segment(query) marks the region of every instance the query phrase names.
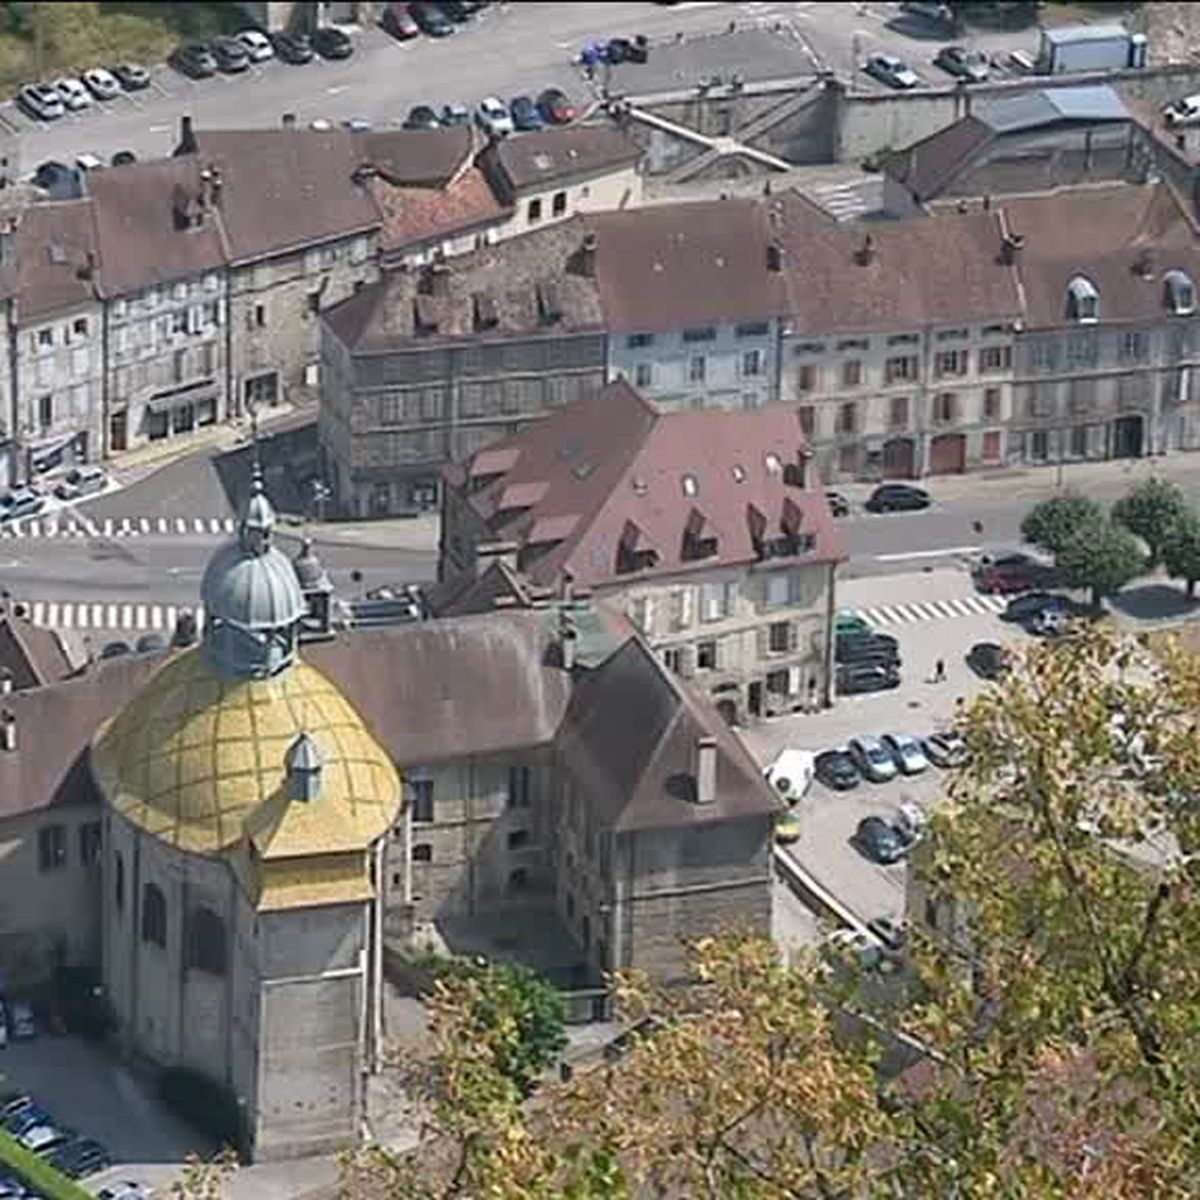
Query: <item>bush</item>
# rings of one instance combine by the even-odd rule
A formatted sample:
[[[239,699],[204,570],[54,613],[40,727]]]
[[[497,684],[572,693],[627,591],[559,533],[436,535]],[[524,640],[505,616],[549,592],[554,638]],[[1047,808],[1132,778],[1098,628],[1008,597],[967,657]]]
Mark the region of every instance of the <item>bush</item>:
[[[6,1132],[0,1129],[0,1163],[19,1178],[29,1188],[47,1200],[93,1200],[88,1192],[37,1155],[28,1150]]]
[[[242,1114],[236,1099],[228,1088],[200,1072],[184,1067],[165,1068],[159,1077],[159,1094],[164,1103],[184,1120],[219,1144],[241,1149],[244,1143],[245,1131],[242,1126]]]

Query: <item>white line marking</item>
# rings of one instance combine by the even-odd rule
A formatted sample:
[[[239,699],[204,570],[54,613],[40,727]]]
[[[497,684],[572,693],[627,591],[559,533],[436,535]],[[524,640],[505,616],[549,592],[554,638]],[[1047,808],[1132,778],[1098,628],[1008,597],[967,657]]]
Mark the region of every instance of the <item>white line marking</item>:
[[[111,538],[113,531],[113,522],[111,518],[105,518],[103,524],[103,531],[102,536],[105,538]]]
[[[45,615],[43,602],[34,601],[31,607],[31,615],[30,620],[33,625],[41,627],[45,625]]]
[[[142,517],[139,522],[139,529],[142,534],[149,534],[151,530],[151,525],[148,518]]]
[[[175,518],[175,529],[178,534],[184,534],[186,531],[186,523],[183,518]]]
[[[193,518],[193,526],[194,532],[199,534],[204,532],[204,525],[201,518]]]
[[[87,610],[88,606],[84,606],[84,614],[80,624],[93,628],[103,628],[103,606],[98,604],[94,604],[90,606],[90,623],[87,619]]]
[[[144,630],[148,628],[148,618],[147,605],[143,604],[137,604],[134,609],[134,627],[139,630]]]
[[[115,604],[108,604],[106,615],[107,624],[105,628],[110,629],[114,629],[118,628],[118,606]]]
[[[155,604],[150,606],[149,613],[150,628],[156,631],[163,629],[163,613],[160,605]]]
[[[975,546],[954,547],[880,555],[876,555],[874,561],[883,562],[892,562],[972,554],[980,552],[981,547]]]
[[[221,524],[220,520],[216,518],[212,518],[209,522],[209,532],[213,534],[217,534],[221,532]]]

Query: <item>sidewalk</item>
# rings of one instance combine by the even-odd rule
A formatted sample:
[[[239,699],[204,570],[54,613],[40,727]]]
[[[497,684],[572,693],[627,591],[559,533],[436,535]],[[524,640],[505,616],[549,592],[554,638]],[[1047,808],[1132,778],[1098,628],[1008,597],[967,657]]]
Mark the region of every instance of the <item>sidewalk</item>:
[[[284,519],[281,531],[288,536],[311,538],[315,546],[350,546],[370,550],[398,550],[436,554],[439,544],[440,514],[434,512],[415,517],[349,522],[325,522],[307,521],[300,518]]]

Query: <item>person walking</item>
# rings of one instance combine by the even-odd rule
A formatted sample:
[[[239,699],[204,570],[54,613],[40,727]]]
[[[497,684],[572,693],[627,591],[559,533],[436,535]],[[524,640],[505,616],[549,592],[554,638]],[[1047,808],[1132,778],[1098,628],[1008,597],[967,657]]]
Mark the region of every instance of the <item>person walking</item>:
[[[939,658],[935,662],[932,680],[935,683],[944,681],[946,677],[945,664],[943,659]]]

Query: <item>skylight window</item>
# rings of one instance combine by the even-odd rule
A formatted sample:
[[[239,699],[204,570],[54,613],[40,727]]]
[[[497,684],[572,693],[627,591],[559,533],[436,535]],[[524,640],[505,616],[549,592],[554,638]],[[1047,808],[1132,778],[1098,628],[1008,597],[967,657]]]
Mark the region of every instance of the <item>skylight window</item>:
[[[1099,295],[1093,283],[1082,275],[1073,277],[1068,286],[1068,312],[1071,318],[1081,324],[1092,324],[1098,321]]]
[[[1170,270],[1164,277],[1165,302],[1168,309],[1176,315],[1191,315],[1196,309],[1194,284],[1188,275],[1180,270]]]
[[[695,497],[698,493],[698,482],[696,476],[692,474],[684,474],[681,480],[683,495],[690,497]]]
[[[765,465],[769,474],[777,475],[782,473],[782,464],[777,454],[769,451],[765,456]]]

